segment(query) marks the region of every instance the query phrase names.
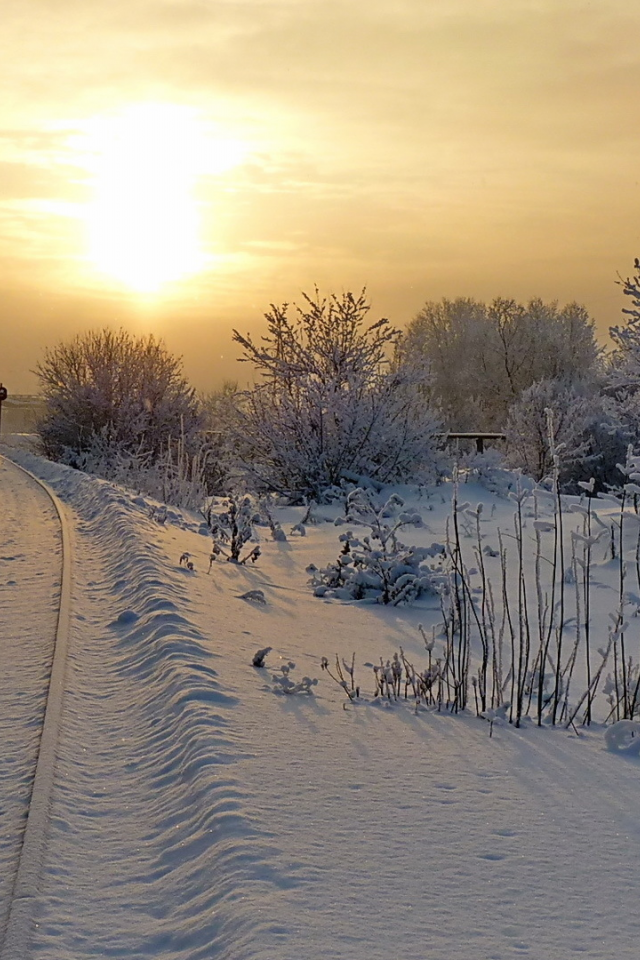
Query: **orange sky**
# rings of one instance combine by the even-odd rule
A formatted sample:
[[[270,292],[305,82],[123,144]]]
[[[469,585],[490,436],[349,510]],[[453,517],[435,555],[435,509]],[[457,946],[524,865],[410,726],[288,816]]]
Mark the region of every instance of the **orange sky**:
[[[186,374],[199,389],[213,388],[224,378],[247,378],[247,369],[236,364],[230,329],[258,331],[269,302],[294,301],[317,283],[324,292],[368,288],[374,312],[403,327],[427,299],[460,296],[577,300],[586,304],[603,332],[619,321],[623,298],[615,284],[617,272],[627,275],[640,252],[639,181],[640,4],[627,0],[196,0],[4,0],[0,36],[0,378],[14,394],[36,389],[32,370],[44,347],[84,329],[111,324],[161,335],[171,350],[183,355]],[[88,213],[97,202],[97,161],[111,162],[110,189],[100,209],[112,209],[111,258],[128,259],[127,242],[147,246],[133,219],[140,187],[109,159],[109,125],[142,103],[195,118],[199,139],[191,141],[180,126],[168,131],[162,153],[185,138],[187,160],[207,142],[240,146],[229,163],[196,162],[188,186],[198,219],[200,268],[150,293],[135,291],[91,260]],[[122,148],[158,177],[158,167],[133,133]],[[159,202],[157,233],[180,214]],[[91,131],[99,128],[103,138],[91,145]]]

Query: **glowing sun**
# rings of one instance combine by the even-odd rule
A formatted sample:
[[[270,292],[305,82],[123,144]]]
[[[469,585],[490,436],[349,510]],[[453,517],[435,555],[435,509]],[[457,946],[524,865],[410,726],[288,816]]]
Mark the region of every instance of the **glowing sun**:
[[[134,290],[147,293],[156,292],[166,284],[202,270],[207,266],[207,259],[202,247],[200,213],[195,194],[197,179],[204,174],[219,173],[240,161],[242,150],[237,141],[212,137],[195,111],[183,106],[168,104],[137,104],[129,107],[116,116],[97,118],[88,123],[87,140],[89,163],[93,177],[93,199],[87,210],[89,257],[101,272],[108,274]]]

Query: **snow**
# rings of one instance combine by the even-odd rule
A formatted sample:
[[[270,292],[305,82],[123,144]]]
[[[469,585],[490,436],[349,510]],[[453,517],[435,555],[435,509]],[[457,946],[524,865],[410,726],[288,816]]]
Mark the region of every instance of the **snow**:
[[[0,460],[0,610],[1,673],[0,741],[3,750],[0,774],[0,931],[6,923],[15,873],[14,869],[34,774],[36,741],[39,735],[38,724],[42,722],[46,696],[46,682],[51,666],[60,583],[57,559],[60,553],[60,536],[55,511],[45,492],[35,486],[16,482],[16,468],[6,461]],[[42,563],[41,556],[51,559]]]
[[[46,863],[38,906],[33,955],[42,960],[80,960],[102,957],[249,960],[402,960],[635,959],[640,928],[636,884],[640,839],[640,764],[629,729],[605,736],[601,725],[576,730],[510,724],[374,700],[371,665],[402,647],[416,663],[426,663],[420,622],[428,636],[440,613],[437,599],[425,596],[414,606],[389,608],[317,598],[308,583],[307,565],[324,566],[338,556],[340,528],[329,522],[306,525],[306,536],[289,536],[303,509],[273,510],[289,540],[272,541],[268,528],[259,528],[262,555],[253,567],[215,561],[207,575],[212,540],[201,533],[201,517],[172,509],[160,514],[151,502],[108,483],[27,455],[11,453],[54,488],[70,512],[74,533],[74,587],[68,670]],[[32,486],[4,464],[0,476],[0,557],[22,554],[26,560],[0,562],[3,664],[9,637],[24,637],[23,653],[48,632],[55,600],[57,543],[52,512]],[[24,803],[24,775],[5,746],[8,736],[30,738],[42,693],[35,667],[35,691],[15,714],[15,680],[30,682],[18,662],[0,678],[0,727],[2,731],[0,855],[8,865],[14,853],[16,817],[4,813]],[[514,503],[469,484],[461,499],[482,503],[487,545],[497,547],[496,525],[507,528]],[[441,540],[450,502],[444,487],[411,502],[426,520],[418,544]],[[603,631],[616,602],[614,562],[605,559],[598,554],[594,631]],[[354,704],[320,667],[321,657],[350,659],[355,650],[355,676],[364,696]],[[310,693],[281,695],[282,666],[292,680],[317,679]],[[637,658],[638,619],[632,618],[627,641]],[[252,666],[254,655],[268,646],[264,668]],[[602,504],[600,515],[615,514],[615,504]],[[317,510],[332,520],[336,508]],[[179,561],[187,552],[194,570]],[[44,593],[33,593],[36,576]]]

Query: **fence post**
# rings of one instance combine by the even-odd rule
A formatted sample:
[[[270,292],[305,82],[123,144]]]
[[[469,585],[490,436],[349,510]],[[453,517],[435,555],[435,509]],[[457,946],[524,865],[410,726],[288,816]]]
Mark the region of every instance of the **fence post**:
[[[1,382],[0,385],[0,435],[2,428],[2,402],[7,399],[8,392]]]

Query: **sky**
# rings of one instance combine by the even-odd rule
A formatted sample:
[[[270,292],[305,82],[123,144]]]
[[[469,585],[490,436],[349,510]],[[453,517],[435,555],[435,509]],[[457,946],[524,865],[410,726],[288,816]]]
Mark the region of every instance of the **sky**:
[[[458,296],[577,301],[586,304],[602,336],[620,320],[624,299],[615,280],[630,273],[640,250],[637,95],[640,84],[640,6],[632,0],[112,0],[4,0],[0,46],[0,378],[13,394],[36,391],[35,368],[45,349],[86,330],[109,326],[161,336],[170,350],[183,356],[185,374],[200,391],[249,376],[231,340],[232,328],[260,336],[270,303],[300,302],[302,291],[368,291],[373,313],[403,328],[427,301]]]

